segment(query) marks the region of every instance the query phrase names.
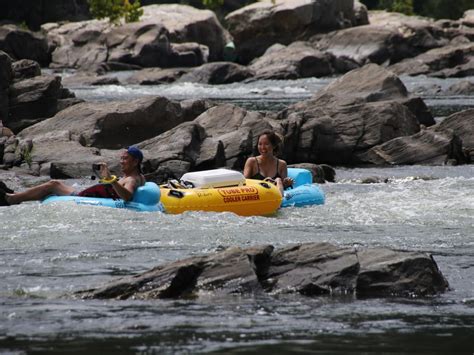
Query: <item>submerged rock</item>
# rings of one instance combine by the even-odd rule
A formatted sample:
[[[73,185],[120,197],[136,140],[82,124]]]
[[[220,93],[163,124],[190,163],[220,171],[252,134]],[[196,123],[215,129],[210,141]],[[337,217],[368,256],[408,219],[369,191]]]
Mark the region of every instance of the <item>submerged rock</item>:
[[[234,247],[209,255],[193,257],[159,266],[138,275],[122,278],[104,286],[76,293],[77,297],[88,299],[158,299],[192,297],[197,297],[201,294],[239,294],[267,292],[272,294],[293,293],[309,296],[353,294],[358,297],[393,296],[425,296],[445,292],[448,288],[448,283],[438,268],[432,256],[426,253],[401,251],[380,248],[357,250],[353,248],[342,248],[326,243],[308,243],[289,246],[275,250],[270,244],[245,249]]]

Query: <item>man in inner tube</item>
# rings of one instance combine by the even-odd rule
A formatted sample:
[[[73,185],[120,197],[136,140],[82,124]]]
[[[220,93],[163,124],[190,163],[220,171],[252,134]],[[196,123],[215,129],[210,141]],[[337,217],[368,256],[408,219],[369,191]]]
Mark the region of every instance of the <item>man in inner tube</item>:
[[[106,163],[100,163],[98,172],[101,184],[92,186],[80,192],[76,192],[74,188],[63,183],[57,180],[53,180],[21,192],[13,193],[9,193],[0,187],[0,206],[6,206],[21,203],[27,201],[41,200],[50,195],[66,196],[71,195],[120,199],[127,201],[131,200],[136,189],[145,184],[145,178],[141,171],[141,165],[143,158],[142,152],[137,147],[130,147],[122,151],[120,157],[120,164],[123,175],[120,179],[111,174]]]

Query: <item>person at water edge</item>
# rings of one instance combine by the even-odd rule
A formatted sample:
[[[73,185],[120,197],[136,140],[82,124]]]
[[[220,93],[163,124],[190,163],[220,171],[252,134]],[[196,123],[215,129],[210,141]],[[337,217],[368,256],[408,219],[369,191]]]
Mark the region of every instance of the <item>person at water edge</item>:
[[[279,159],[276,155],[279,151],[282,141],[276,133],[272,131],[266,131],[259,135],[257,142],[257,148],[259,155],[255,157],[248,158],[245,164],[243,173],[246,178],[262,180],[270,178],[269,179],[273,180],[283,196],[284,188],[291,186],[293,184],[293,180],[287,177],[287,165],[286,161]]]
[[[80,192],[76,192],[74,188],[63,183],[57,180],[53,180],[21,192],[11,193],[0,187],[0,206],[6,206],[21,203],[27,201],[41,200],[50,195],[56,195],[61,196],[74,195],[92,197],[97,197],[112,198],[116,199],[120,198],[126,201],[131,200],[136,189],[145,184],[145,178],[141,171],[141,163],[143,159],[143,154],[137,147],[130,147],[122,151],[120,157],[120,165],[123,175],[119,180],[116,176],[111,175],[108,167],[106,163],[97,164],[101,167],[98,173],[101,179],[102,184],[92,186]]]

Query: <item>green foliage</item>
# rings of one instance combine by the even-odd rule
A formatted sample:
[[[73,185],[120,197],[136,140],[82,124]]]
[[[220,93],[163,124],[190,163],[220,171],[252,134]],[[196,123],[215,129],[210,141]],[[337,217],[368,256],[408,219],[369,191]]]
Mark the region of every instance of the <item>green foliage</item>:
[[[32,146],[24,145],[21,150],[21,154],[22,158],[28,166],[30,168],[31,168],[33,160],[33,156],[32,155],[33,151],[33,147]]]
[[[89,9],[93,17],[99,19],[108,18],[110,22],[115,24],[119,24],[122,18],[127,22],[134,22],[138,21],[143,13],[143,9],[141,9],[140,0],[136,0],[132,3],[130,3],[130,0],[88,0]]]
[[[20,28],[24,30],[30,30],[26,22],[24,21],[22,21],[19,25]]]
[[[203,6],[209,9],[216,9],[223,5],[224,4],[224,0],[202,0],[202,4],[205,5]]]
[[[438,19],[457,19],[461,17],[466,10],[474,8],[474,0],[361,0],[368,8],[369,10],[374,9],[383,9],[391,11],[401,12],[407,14],[415,14]]]
[[[392,11],[402,13],[408,15],[412,15],[414,14],[413,7],[413,1],[411,0],[395,0],[393,3],[392,7]]]
[[[431,0],[425,1],[415,0],[415,4],[418,9],[419,7],[419,14],[425,16],[431,17],[439,19],[459,19],[463,14],[466,10],[474,8],[474,0]]]
[[[380,0],[378,6],[376,6],[380,9],[383,9],[389,11],[403,13],[407,15],[412,15],[414,14],[413,7],[413,0]]]

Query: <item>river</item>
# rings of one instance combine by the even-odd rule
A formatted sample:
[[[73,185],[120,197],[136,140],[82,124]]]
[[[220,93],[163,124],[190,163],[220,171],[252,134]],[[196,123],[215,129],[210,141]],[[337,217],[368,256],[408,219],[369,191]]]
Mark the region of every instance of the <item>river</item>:
[[[419,166],[355,169],[336,167],[337,182],[322,185],[327,201],[325,205],[305,208],[286,208],[273,217],[241,217],[228,213],[206,213],[196,212],[173,215],[145,213],[86,206],[25,204],[0,209],[0,353],[149,353],[172,354],[203,353],[229,354],[320,353],[416,353],[435,354],[456,353],[473,354],[474,345],[474,165],[429,167]],[[277,247],[304,242],[329,242],[339,246],[383,247],[432,253],[442,272],[450,283],[450,290],[444,294],[426,298],[382,298],[360,299],[353,296],[312,298],[291,295],[204,296],[200,299],[143,301],[89,301],[72,300],[67,295],[72,292],[101,285],[121,276],[138,273],[162,263],[211,252],[230,245],[246,246],[269,243]],[[173,99],[208,98],[259,110],[278,110],[286,105],[309,97],[333,79],[307,79],[292,81],[267,81],[219,86],[184,84],[142,87],[134,86],[77,87],[72,89],[79,97],[90,100],[130,99],[147,95],[163,95]],[[448,97],[424,96],[425,100],[440,121],[444,115],[474,106],[474,97]],[[402,78],[409,89],[436,84],[446,87],[456,81],[422,78]],[[368,176],[385,182],[369,184],[361,183]],[[89,183],[86,179],[74,182],[83,185]]]

